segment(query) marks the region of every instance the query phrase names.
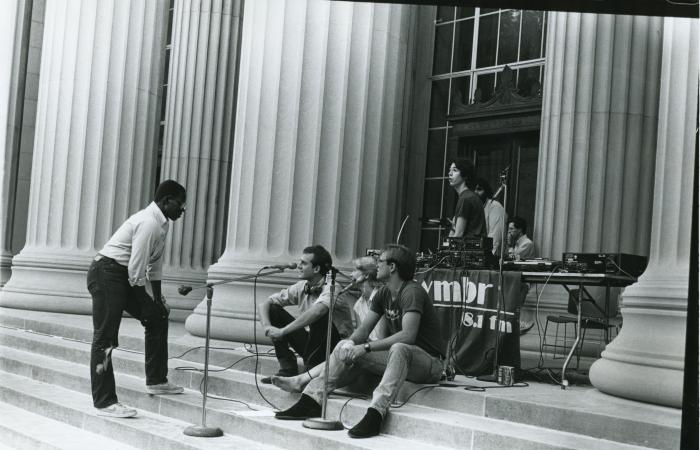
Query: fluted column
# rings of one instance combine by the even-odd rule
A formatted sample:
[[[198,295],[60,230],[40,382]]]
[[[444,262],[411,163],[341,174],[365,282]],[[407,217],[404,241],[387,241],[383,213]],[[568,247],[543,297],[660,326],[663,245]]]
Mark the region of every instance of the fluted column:
[[[660,64],[662,18],[550,12],[548,16],[547,40],[535,216],[533,227],[534,237],[540,256],[560,260],[563,252],[623,252],[648,256],[651,221]],[[564,290],[550,287],[544,291],[540,305],[542,324],[547,314],[565,312],[568,298]],[[528,301],[528,315],[533,313],[534,289]],[[602,298],[605,293],[598,291],[593,294]]]
[[[161,179],[175,178],[186,187],[188,192],[187,211],[182,220],[174,223],[166,244],[163,291],[171,307],[171,320],[184,321],[204,295],[204,290],[196,290],[187,297],[178,296],[177,288],[180,284],[197,285],[206,281],[208,267],[218,259],[224,249],[226,201],[229,181],[235,116],[235,80],[241,5],[239,0],[177,0],[174,5],[172,51],[166,112],[165,141],[162,159]]]
[[[154,182],[157,111],[165,12],[165,2],[68,0],[47,1],[41,68],[26,245],[13,260],[12,277],[4,289],[0,304],[9,307],[89,314],[91,307],[85,281],[85,272],[94,254],[128,215],[143,207],[152,197]]]
[[[242,36],[234,154],[226,248],[220,260],[208,270],[210,280],[254,273],[263,265],[299,259],[303,247],[316,242],[329,248],[337,266],[347,266],[356,255],[394,239],[400,223],[399,198],[402,118],[410,7],[339,2],[270,0],[245,2]],[[253,332],[253,291],[251,282],[217,286],[214,296],[213,335],[220,338],[249,341]],[[296,274],[261,281],[255,294],[259,302],[275,289],[296,279]],[[186,321],[188,331],[202,335],[204,328],[204,308],[201,304]]]
[[[20,142],[24,101],[24,91],[29,43],[29,32],[31,25],[32,1],[17,1],[10,3],[0,19],[0,152],[3,156],[0,189],[0,287],[4,285],[10,277],[10,270],[13,253],[12,249],[14,213],[20,150]]]
[[[688,295],[689,271],[690,254],[693,185],[698,99],[698,22],[692,19],[666,18],[664,22],[662,63],[652,227],[651,232],[649,266],[638,282],[624,290],[622,311],[624,325],[620,333],[590,369],[591,384],[603,392],[623,397],[680,408],[682,404],[684,357]]]

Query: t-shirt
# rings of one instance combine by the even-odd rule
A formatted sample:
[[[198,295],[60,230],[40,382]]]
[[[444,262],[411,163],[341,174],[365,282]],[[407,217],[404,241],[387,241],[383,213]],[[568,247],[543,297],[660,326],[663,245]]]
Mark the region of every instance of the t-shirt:
[[[505,211],[502,205],[496,200],[488,199],[484,205],[484,211],[486,223],[487,236],[493,239],[493,248],[492,253],[495,255],[500,257],[500,252],[503,228],[505,224]]]
[[[475,237],[486,236],[487,233],[483,203],[479,197],[471,190],[466,189],[459,194],[454,216],[452,230],[454,231],[457,222],[457,218],[461,217],[465,219],[466,223],[463,237]]]
[[[313,289],[309,293],[305,288],[307,281],[303,280],[269,297],[273,303],[283,307],[297,305],[302,314],[318,302],[330,308],[330,288],[326,285],[318,285],[323,288],[320,293],[315,293]],[[351,335],[354,329],[352,325],[352,319],[349,305],[345,300],[343,296],[338,296],[334,302],[333,317],[333,322],[341,336],[346,337]],[[341,290],[340,286],[336,286],[336,295]]]
[[[433,303],[426,291],[416,281],[406,281],[397,296],[396,300],[392,299],[391,291],[384,285],[376,295],[370,306],[372,311],[384,317],[389,334],[393,335],[402,330],[402,320],[405,313],[410,312],[416,312],[420,314],[420,323],[415,344],[433,356],[444,356],[446,347],[441,334],[441,326],[434,309]]]

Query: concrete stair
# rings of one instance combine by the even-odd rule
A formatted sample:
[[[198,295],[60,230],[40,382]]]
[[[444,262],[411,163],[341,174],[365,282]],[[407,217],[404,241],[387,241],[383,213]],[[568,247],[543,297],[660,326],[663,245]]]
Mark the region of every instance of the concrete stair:
[[[211,350],[211,369],[218,370],[237,362],[231,369],[210,373],[209,394],[242,401],[260,412],[253,412],[244,404],[218,399],[208,400],[207,423],[221,427],[227,433],[226,438],[247,440],[243,448],[264,448],[269,445],[284,448],[430,448],[565,448],[578,449],[679,448],[680,411],[608,397],[590,388],[574,388],[563,391],[556,386],[536,384],[525,388],[488,389],[484,392],[465,391],[462,386],[431,388],[416,392],[420,385],[406,383],[398,399],[400,403],[411,397],[407,405],[391,411],[380,437],[367,440],[352,440],[343,432],[327,432],[304,429],[299,422],[275,421],[260,393],[276,406],[284,408],[295,402],[298,397],[271,386],[254,383],[255,358],[243,345],[227,342],[213,342],[212,346],[232,350]],[[61,320],[24,314],[14,314],[5,309],[0,314],[0,369],[9,382],[0,387],[0,400],[75,426],[75,416],[88,423],[95,420],[89,393],[89,342],[92,332],[88,317],[59,315]],[[195,350],[171,361],[170,380],[186,387],[185,395],[152,397],[145,394],[143,371],[143,338],[139,324],[125,318],[119,348],[113,355],[120,401],[139,409],[141,417],[164,422],[147,428],[155,436],[155,429],[170,430],[179,435],[186,424],[199,422],[201,414],[201,395],[197,392],[203,376],[197,370],[175,370],[180,366],[201,369],[203,350]],[[342,410],[342,422],[352,425],[362,417],[368,404],[366,400],[334,396],[328,404],[328,417],[337,418]],[[204,340],[181,333],[172,339],[170,354],[177,356],[201,344]],[[269,373],[277,369],[273,358],[260,357],[258,373]],[[126,444],[142,448],[148,447],[149,437],[143,434]],[[78,403],[54,401],[70,394]],[[466,377],[461,383],[489,386]],[[209,447],[220,439],[205,440]],[[112,435],[81,426],[114,439]],[[119,424],[133,420],[111,419]],[[173,442],[173,448],[188,444]],[[168,434],[149,439],[165,439]]]

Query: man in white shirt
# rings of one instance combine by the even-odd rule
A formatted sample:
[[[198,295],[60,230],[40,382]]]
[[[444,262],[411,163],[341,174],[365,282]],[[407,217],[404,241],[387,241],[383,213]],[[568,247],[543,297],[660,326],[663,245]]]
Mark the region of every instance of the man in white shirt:
[[[483,178],[477,178],[474,191],[480,198],[484,205],[484,212],[488,237],[492,238],[493,242],[492,254],[500,258],[501,246],[503,229],[505,221],[505,210],[501,203],[492,198],[493,192],[489,183]]]
[[[260,320],[267,336],[272,339],[280,368],[275,376],[290,377],[298,374],[297,358],[292,349],[302,357],[307,370],[325,361],[326,340],[330,338],[332,348],[344,337],[349,336],[353,330],[350,306],[341,299],[335,299],[331,336],[327,337],[328,329],[328,316],[330,305],[330,290],[325,284],[325,276],[332,268],[332,258],[328,251],[320,245],[313,245],[304,249],[298,264],[298,275],[301,281],[269,297],[260,307]],[[283,308],[294,305],[298,306],[301,314],[295,318]],[[267,384],[272,383],[272,377],[265,377],[260,381]]]
[[[179,219],[185,210],[186,194],[185,188],[173,180],[166,180],[157,187],[153,202],[127,219],[98,253],[87,274],[87,286],[92,298],[94,331],[91,352],[91,382],[93,401],[97,414],[112,417],[134,417],[137,411],[118,402],[111,358],[111,351],[118,346],[118,334],[122,315],[124,311],[140,321],[145,328],[145,357],[146,389],[149,394],[178,394],[183,392],[183,388],[169,383],[167,379],[168,350],[167,346],[169,309],[161,295],[162,259],[169,222]]]
[[[527,228],[527,223],[523,218],[516,216],[509,221],[508,230],[508,239],[509,241],[508,256],[515,260],[525,260],[535,258],[535,250],[534,243],[530,240],[526,234]]]

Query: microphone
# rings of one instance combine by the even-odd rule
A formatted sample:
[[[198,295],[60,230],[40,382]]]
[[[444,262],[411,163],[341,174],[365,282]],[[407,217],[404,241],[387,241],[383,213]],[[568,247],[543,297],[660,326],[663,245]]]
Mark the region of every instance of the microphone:
[[[185,296],[189,294],[193,289],[192,286],[185,285],[181,285],[178,289],[178,293],[181,295]]]
[[[362,275],[356,279],[355,279],[338,293],[337,295],[341,295],[355,287],[363,282],[367,279],[367,276],[363,274],[364,275]]]
[[[290,263],[284,264],[265,266],[266,269],[274,269],[281,270],[292,269],[296,269],[298,268],[297,263],[291,262]]]

